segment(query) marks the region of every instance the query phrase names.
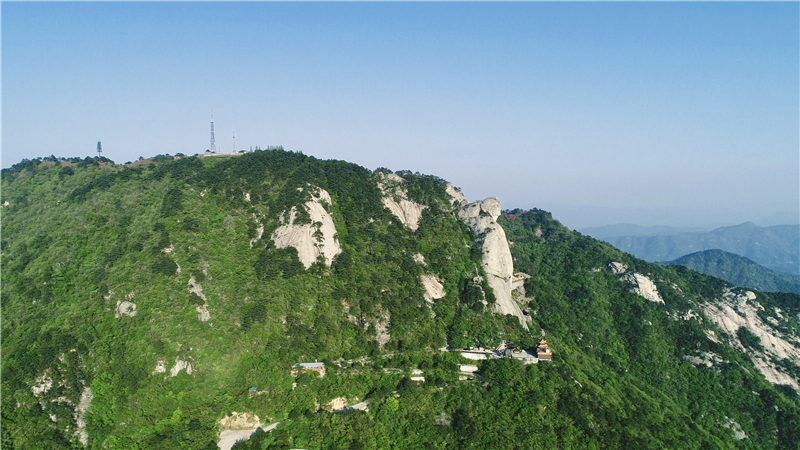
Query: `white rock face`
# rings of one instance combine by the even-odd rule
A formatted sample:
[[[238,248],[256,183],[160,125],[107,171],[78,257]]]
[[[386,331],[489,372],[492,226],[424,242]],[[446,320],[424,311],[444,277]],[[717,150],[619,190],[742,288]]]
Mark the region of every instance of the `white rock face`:
[[[792,341],[759,317],[757,312],[762,306],[756,302],[756,295],[752,291],[738,292],[727,290],[720,302],[703,304],[703,311],[709,319],[713,321],[727,337],[729,341],[742,351],[748,354],[756,367],[770,383],[791,385],[795,390],[800,391],[798,380],[780,370],[773,360],[788,359],[795,364],[800,364],[800,342]],[[763,353],[756,352],[745,347],[738,341],[737,332],[741,327],[745,327],[760,339],[764,349]]]
[[[166,372],[166,364],[164,360],[161,360],[157,361],[157,364],[152,374],[162,373]]]
[[[452,206],[458,201],[462,206],[469,203],[461,192],[455,187],[451,183],[447,183],[446,190],[447,193],[451,198],[450,202]]]
[[[185,370],[187,374],[191,375],[193,370],[192,364],[188,362],[182,360],[178,357],[176,357],[176,363],[174,367],[170,371],[171,377],[175,377],[181,370]]]
[[[45,373],[41,376],[36,379],[35,383],[32,387],[32,392],[34,396],[38,398],[39,395],[46,393],[52,388],[53,382],[51,377]]]
[[[483,266],[488,278],[487,282],[494,292],[496,299],[493,311],[498,314],[511,314],[517,316],[522,326],[527,329],[527,321],[518,304],[512,299],[513,267],[513,261],[504,230],[496,221],[501,212],[501,202],[496,198],[490,198],[462,206],[458,216],[479,236],[484,236],[483,247]]]
[[[622,263],[616,262],[611,262],[608,266],[609,270],[615,275],[619,276],[623,275],[619,278],[632,284],[634,293],[650,301],[663,304],[664,302],[660,295],[654,282],[646,276],[638,273],[627,273],[628,267]]]
[[[427,302],[432,303],[436,300],[443,298],[445,294],[442,283],[435,276],[429,275],[421,275],[421,280],[426,292],[425,291],[424,297]]]
[[[211,319],[210,318],[210,313],[207,309],[207,305],[204,304],[204,305],[196,307],[196,311],[198,312],[198,317],[201,322],[206,322]]]
[[[207,298],[203,293],[202,288],[195,280],[194,276],[191,276],[189,280],[189,287],[188,289],[190,293],[193,293],[200,297],[204,302],[207,302]]]
[[[419,204],[408,199],[406,189],[402,186],[405,181],[402,177],[395,174],[386,174],[380,173],[381,181],[377,183],[383,194],[382,202],[404,225],[413,230],[418,228],[423,211],[427,206]]]
[[[696,366],[702,365],[710,368],[714,366],[714,364],[719,363],[723,361],[719,356],[711,352],[700,352],[699,356],[687,355],[683,357],[686,361]]]
[[[189,279],[189,287],[188,289],[190,293],[194,293],[204,301],[204,305],[196,307],[196,311],[198,312],[198,317],[200,321],[205,322],[210,319],[210,314],[207,308],[208,305],[206,296],[203,294],[202,287],[198,284],[193,276]]]
[[[413,258],[415,262],[424,266],[428,265],[426,263],[423,255],[419,253],[415,253],[417,254],[413,255]]]
[[[115,318],[119,318],[121,315],[130,316],[130,317],[135,316],[136,312],[136,304],[132,302],[124,301],[117,301],[115,311]]]
[[[656,286],[650,278],[638,273],[629,274],[623,275],[623,279],[625,279],[634,285],[633,290],[636,294],[650,301],[658,303],[664,303],[664,301],[659,294]]]
[[[89,408],[93,399],[93,396],[90,387],[85,387],[82,392],[80,400],[74,415],[77,425],[77,429],[75,433],[78,437],[82,445],[86,446],[88,442],[88,434],[86,430],[85,415]]]
[[[619,275],[623,274],[628,270],[627,266],[619,262],[611,262],[608,266],[611,272],[615,275]]]
[[[738,423],[732,419],[726,417],[726,423],[723,425],[727,428],[731,429],[734,433],[736,440],[743,440],[747,438],[746,434]]]
[[[277,248],[293,247],[297,250],[299,259],[307,269],[315,262],[319,256],[323,256],[326,265],[330,266],[334,257],[341,252],[337,234],[332,217],[325,209],[322,203],[324,202],[330,205],[332,201],[328,192],[320,188],[309,187],[312,192],[312,199],[306,202],[303,206],[309,214],[312,224],[294,225],[297,214],[295,207],[292,208],[288,215],[284,212],[281,216],[281,225],[273,232],[271,237]]]

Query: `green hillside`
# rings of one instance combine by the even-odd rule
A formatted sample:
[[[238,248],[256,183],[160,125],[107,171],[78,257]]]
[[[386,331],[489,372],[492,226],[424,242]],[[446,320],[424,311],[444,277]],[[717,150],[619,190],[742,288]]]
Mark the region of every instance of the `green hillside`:
[[[693,253],[663,264],[668,265],[682,265],[702,273],[725,280],[735,285],[759,290],[767,292],[783,292],[800,294],[800,277],[774,271],[760,265],[749,259],[723,250],[716,249]]]
[[[511,211],[497,219],[506,235],[520,283],[513,295],[525,318],[493,313],[501,296],[490,287],[484,244],[490,239],[461,220],[463,209],[444,179],[406,171],[368,170],[356,165],[276,149],[226,157],[157,157],[123,167],[98,158],[25,161],[2,172],[2,448],[161,448],[217,448],[223,419],[236,412],[257,415],[261,425],[282,421],[271,433],[259,433],[235,448],[697,448],[798,448],[800,425],[798,323],[800,296],[752,293],[690,270],[647,263],[599,241],[568,230],[543,211]],[[495,347],[504,342],[532,350],[544,330],[554,360],[527,365],[517,359],[468,360],[450,348]],[[324,253],[311,263],[297,247],[279,245],[278,237],[305,226],[314,231],[314,249],[336,244],[338,252],[329,261]],[[422,212],[415,229],[385,206],[389,200]],[[722,329],[721,310],[746,316],[760,327]],[[368,410],[329,414],[334,398],[352,404],[368,399]],[[324,361],[327,374],[290,373],[294,363]],[[432,299],[423,279],[439,279],[444,296]],[[460,375],[462,364],[478,365],[478,377]],[[336,235],[326,235],[326,223],[314,214],[331,218]],[[423,371],[424,382],[410,380],[414,369]],[[476,220],[490,220],[482,210]]]

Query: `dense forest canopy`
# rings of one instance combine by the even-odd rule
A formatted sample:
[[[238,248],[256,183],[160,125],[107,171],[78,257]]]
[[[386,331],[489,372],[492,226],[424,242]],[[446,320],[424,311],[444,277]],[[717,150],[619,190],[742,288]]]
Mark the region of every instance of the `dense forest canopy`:
[[[515,316],[494,314],[496,299],[484,266],[483,237],[463,222],[446,180],[408,171],[370,170],[342,161],[324,161],[299,153],[275,149],[222,157],[159,156],[122,166],[104,158],[59,160],[53,157],[22,162],[2,172],[2,448],[217,448],[223,419],[236,412],[258,416],[261,425],[282,422],[272,431],[258,433],[235,448],[642,448],[799,448],[800,404],[795,386],[767,381],[759,368],[758,354],[771,355],[771,343],[746,326],[727,334],[709,315],[710,307],[744,299],[734,308],[750,307],[785,341],[797,344],[800,296],[747,291],[685,268],[653,265],[564,227],[543,210],[507,211],[497,220],[505,232],[521,288],[514,291],[528,330]],[[311,227],[318,243],[325,239],[309,205],[315,203],[332,219],[338,252],[329,264],[321,257],[306,268],[296,247],[278,246],[272,237],[282,226]],[[453,349],[507,345],[533,351],[544,332],[553,352],[553,361],[527,364],[513,358],[469,360]],[[800,375],[800,362],[789,349],[786,357],[764,360],[795,383]],[[398,204],[418,206],[422,216],[414,230],[387,208],[387,196]],[[323,361],[327,373],[291,372],[296,362]],[[367,400],[369,408],[330,414],[335,399],[351,404]],[[383,188],[389,174],[400,177],[403,199]],[[441,283],[442,297],[431,299],[424,279]],[[661,303],[647,296],[642,279],[652,282]],[[462,365],[477,364],[477,375],[465,376]],[[421,372],[425,381],[410,379]]]

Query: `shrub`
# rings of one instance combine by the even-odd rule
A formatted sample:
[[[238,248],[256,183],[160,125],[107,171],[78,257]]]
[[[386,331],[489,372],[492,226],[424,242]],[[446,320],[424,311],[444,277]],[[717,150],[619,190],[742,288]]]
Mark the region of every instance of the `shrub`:
[[[159,274],[159,273],[169,277],[175,274],[177,270],[177,266],[176,262],[169,257],[163,254],[158,256],[153,264],[152,269],[154,273]]]
[[[761,344],[761,339],[745,327],[740,327],[737,331],[737,336],[742,345],[748,348],[760,351],[764,351],[764,348]]]

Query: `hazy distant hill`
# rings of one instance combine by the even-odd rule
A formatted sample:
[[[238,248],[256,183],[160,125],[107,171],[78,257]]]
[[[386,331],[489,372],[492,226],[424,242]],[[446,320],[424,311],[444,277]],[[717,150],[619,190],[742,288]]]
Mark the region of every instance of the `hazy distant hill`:
[[[691,253],[712,249],[719,249],[749,258],[757,263],[774,270],[795,275],[800,274],[800,225],[785,225],[766,227],[760,227],[750,222],[734,226],[721,227],[709,232],[701,233],[683,233],[663,236],[622,236],[601,238],[619,249],[649,261],[670,261]]]
[[[768,292],[784,292],[800,294],[800,276],[777,272],[762,266],[747,258],[732,253],[716,249],[693,253],[664,264],[667,265],[681,265],[705,274],[720,278],[736,285]]]
[[[651,226],[647,227],[634,224],[622,223],[617,224],[607,225],[596,227],[589,227],[578,230],[583,234],[591,236],[597,239],[603,239],[611,237],[628,236],[643,236],[672,235],[689,232],[696,233],[709,231],[712,227],[705,228],[699,227],[682,227],[660,226]]]

